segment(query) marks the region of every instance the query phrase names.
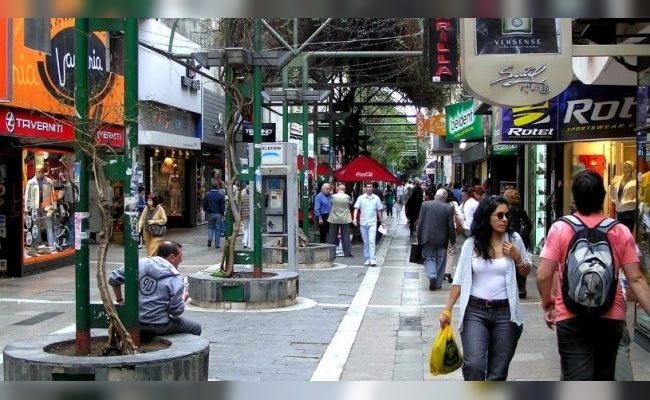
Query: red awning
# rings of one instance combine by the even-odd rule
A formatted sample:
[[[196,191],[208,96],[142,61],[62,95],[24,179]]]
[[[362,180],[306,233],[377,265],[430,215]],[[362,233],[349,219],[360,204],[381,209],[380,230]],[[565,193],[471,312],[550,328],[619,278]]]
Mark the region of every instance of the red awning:
[[[337,170],[333,172],[335,179],[342,182],[353,182],[376,181],[389,182],[398,184],[402,183],[391,172],[378,162],[372,158],[367,156],[359,156],[359,157]]]

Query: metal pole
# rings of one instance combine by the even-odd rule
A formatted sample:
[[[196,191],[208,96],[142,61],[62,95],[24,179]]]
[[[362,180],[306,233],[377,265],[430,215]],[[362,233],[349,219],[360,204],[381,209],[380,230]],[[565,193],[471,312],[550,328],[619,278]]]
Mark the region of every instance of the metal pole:
[[[90,293],[88,231],[89,233],[88,174],[88,159],[85,153],[75,143],[75,158],[77,167],[76,182],[79,187],[79,199],[75,208],[75,282],[76,328],[76,355],[90,355]],[[74,87],[76,116],[74,125],[76,139],[76,143],[84,141],[87,136],[89,108],[88,83],[88,43],[89,23],[87,18],[76,18],[75,23],[75,55],[76,61],[74,69],[75,83]]]
[[[261,163],[262,98],[261,96],[262,84],[261,66],[254,66],[253,75],[253,94],[254,132],[253,167],[255,173],[255,190],[253,191],[254,201],[254,220],[260,228],[259,221],[261,221],[262,210],[261,175],[260,169]],[[253,232],[253,278],[262,278],[262,229],[254,229]],[[253,42],[254,51],[260,51],[262,46],[261,41],[261,20],[257,17],[254,21]]]
[[[138,162],[138,36],[138,18],[133,18],[126,19],[124,39],[125,44],[124,51],[125,62],[124,66],[125,78],[124,109],[126,137],[125,148],[125,166],[136,166]],[[124,215],[125,239],[124,255],[125,265],[125,289],[126,307],[122,322],[131,335],[132,339],[138,347],[140,343],[139,322],[138,261],[138,253],[136,240],[138,232],[132,232],[129,218],[138,218],[137,214]],[[137,195],[137,168],[131,167],[131,183],[124,186],[126,199],[131,198],[134,203]],[[125,178],[129,178],[128,174]]]
[[[303,185],[302,202],[302,213],[303,219],[302,221],[304,234],[309,238],[309,219],[308,215],[309,205],[309,196],[308,173],[309,143],[308,120],[308,102],[303,100],[302,105],[302,143],[303,163],[300,176]],[[302,67],[303,87],[303,91],[308,89],[308,64],[306,60]]]

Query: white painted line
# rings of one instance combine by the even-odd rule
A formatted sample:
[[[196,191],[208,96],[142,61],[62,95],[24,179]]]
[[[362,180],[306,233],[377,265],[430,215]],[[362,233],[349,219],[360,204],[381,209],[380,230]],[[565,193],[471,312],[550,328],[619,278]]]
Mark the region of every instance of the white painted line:
[[[68,326],[54,332],[50,333],[50,335],[72,333],[76,332],[76,324],[72,324]]]
[[[8,298],[0,298],[0,302],[20,303],[33,304],[75,304],[76,302],[72,300],[67,301],[65,300],[48,300],[30,299]]]
[[[265,313],[282,312],[302,310],[314,307],[318,304],[315,300],[310,299],[298,296],[296,304],[291,306],[260,309],[255,309],[233,308],[227,309],[207,308],[194,306],[189,303],[186,303],[185,310],[190,311],[200,312],[223,313]],[[236,306],[238,304],[232,303]],[[242,303],[243,306],[246,303]]]
[[[311,377],[310,381],[339,381],[362,321],[378,279],[382,267],[378,266],[373,268],[368,268],[364,278],[355,296],[331,341],[319,363]]]

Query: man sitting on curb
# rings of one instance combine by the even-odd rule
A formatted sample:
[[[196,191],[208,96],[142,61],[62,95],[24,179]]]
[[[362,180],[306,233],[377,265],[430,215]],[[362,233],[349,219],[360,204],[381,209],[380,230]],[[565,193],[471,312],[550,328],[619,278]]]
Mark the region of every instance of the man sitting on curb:
[[[139,280],[138,284],[140,333],[143,340],[156,336],[186,333],[200,335],[202,330],[201,325],[194,321],[181,317],[185,309],[185,303],[191,295],[185,290],[183,279],[177,269],[182,260],[182,247],[179,243],[166,240],[160,244],[155,257],[148,257],[139,259]],[[118,304],[123,306],[124,300],[122,290],[125,278],[124,266],[116,269],[110,274],[108,282],[112,288]]]

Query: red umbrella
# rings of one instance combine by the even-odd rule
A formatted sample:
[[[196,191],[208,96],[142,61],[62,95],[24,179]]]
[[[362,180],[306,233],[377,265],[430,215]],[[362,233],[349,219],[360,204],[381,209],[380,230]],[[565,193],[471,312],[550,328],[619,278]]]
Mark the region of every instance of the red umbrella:
[[[359,156],[359,157],[337,170],[333,172],[335,179],[342,182],[353,182],[376,181],[381,181],[399,184],[402,182],[394,176],[391,172],[378,162],[369,156]]]

